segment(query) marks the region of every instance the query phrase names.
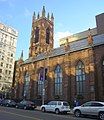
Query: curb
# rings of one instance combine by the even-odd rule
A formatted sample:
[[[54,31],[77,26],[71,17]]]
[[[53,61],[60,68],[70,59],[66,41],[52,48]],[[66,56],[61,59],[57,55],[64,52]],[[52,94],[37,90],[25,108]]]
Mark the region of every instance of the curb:
[[[41,111],[41,110],[40,106],[38,106],[34,109],[40,111]]]

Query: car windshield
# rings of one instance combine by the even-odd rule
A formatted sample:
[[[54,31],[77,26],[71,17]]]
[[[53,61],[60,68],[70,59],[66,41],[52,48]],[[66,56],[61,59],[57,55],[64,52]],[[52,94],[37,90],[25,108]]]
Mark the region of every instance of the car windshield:
[[[68,102],[63,102],[64,107],[65,106],[69,106]]]

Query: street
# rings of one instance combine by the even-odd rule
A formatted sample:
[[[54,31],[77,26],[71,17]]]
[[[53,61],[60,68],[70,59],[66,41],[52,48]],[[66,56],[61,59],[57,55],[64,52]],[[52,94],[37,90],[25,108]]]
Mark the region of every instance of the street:
[[[53,113],[44,113],[40,111],[36,110],[26,110],[13,108],[5,107],[1,107],[0,105],[0,120],[24,120],[22,119],[29,120],[92,120],[89,118],[77,118],[72,115],[69,114],[65,115],[60,115],[62,114],[58,115],[57,115]],[[97,119],[92,119],[95,120]]]

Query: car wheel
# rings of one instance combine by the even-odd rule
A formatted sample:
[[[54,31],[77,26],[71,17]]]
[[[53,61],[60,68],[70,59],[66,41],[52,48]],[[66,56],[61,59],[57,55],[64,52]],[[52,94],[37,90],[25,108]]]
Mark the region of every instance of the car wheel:
[[[42,107],[41,111],[44,112],[46,111],[44,107]]]
[[[28,109],[26,108],[28,107],[24,106],[24,110]]]
[[[15,107],[18,108],[17,104]]]
[[[6,104],[6,108],[7,107],[10,105]]]
[[[57,114],[61,113],[60,112],[58,108],[56,109],[55,110],[56,115]]]
[[[36,108],[31,108],[33,110]]]
[[[104,112],[100,112],[98,118],[99,116],[99,120],[104,120]]]
[[[74,113],[74,114],[76,117],[80,117],[81,115],[81,114],[80,110],[76,110]]]
[[[67,114],[66,110],[65,112],[62,113]]]

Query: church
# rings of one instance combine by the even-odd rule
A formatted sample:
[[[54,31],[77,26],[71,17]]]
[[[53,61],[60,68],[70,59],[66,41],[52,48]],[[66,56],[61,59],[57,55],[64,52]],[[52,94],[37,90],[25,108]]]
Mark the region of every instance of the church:
[[[104,13],[101,14],[96,16],[96,27],[87,30],[70,36],[66,36],[66,37],[61,39],[60,42],[60,47],[56,48],[52,47],[54,46],[54,17],[52,12],[51,16],[48,12],[47,16],[44,5],[41,14],[36,15],[34,11],[32,22],[32,26],[30,42],[28,59],[24,60],[23,59],[23,51],[21,54],[20,59],[15,62],[15,66],[13,84],[13,91],[12,98],[20,100],[24,99],[41,101],[43,103],[52,100],[64,100],[73,103],[74,100],[80,100],[81,103],[92,100],[97,100],[104,101]]]

